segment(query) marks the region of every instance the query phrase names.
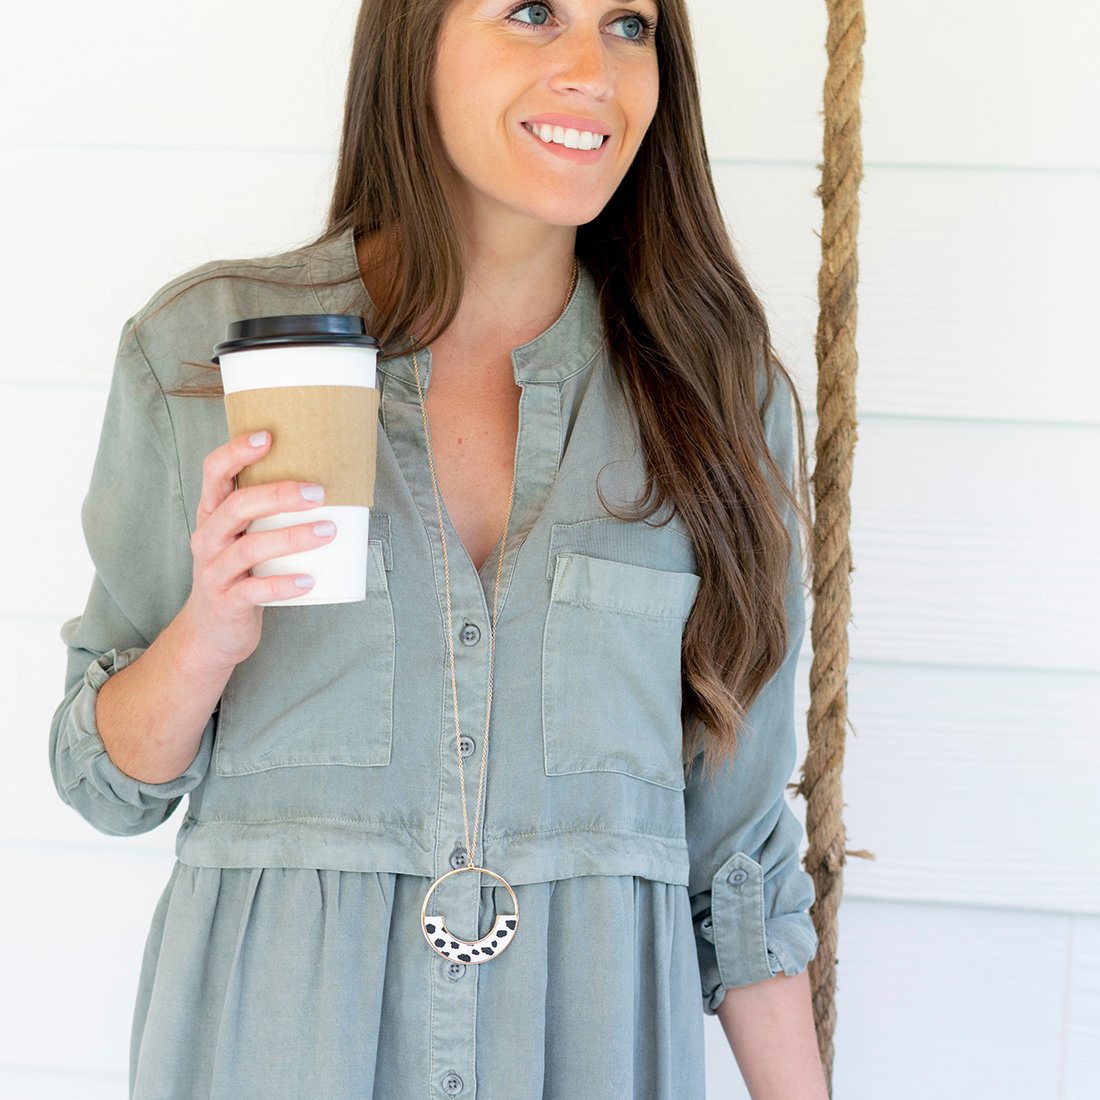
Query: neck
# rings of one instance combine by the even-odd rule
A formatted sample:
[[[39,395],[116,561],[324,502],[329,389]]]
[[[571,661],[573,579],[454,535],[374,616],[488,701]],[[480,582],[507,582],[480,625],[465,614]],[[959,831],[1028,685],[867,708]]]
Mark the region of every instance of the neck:
[[[453,345],[480,346],[495,342],[517,347],[543,332],[560,316],[573,275],[576,227],[543,225],[527,226],[498,227],[496,233],[464,234],[462,240],[466,277],[463,297],[456,315],[443,338]],[[394,245],[394,237],[387,231],[357,241],[362,278],[374,302],[384,299],[380,282],[386,275],[385,253]]]
[[[524,237],[502,233],[496,236],[485,235],[464,243],[466,282],[463,299],[450,330],[456,337],[475,339],[492,332],[523,334],[530,338],[552,324],[560,315],[572,277],[576,236],[576,227],[541,226],[542,232]]]

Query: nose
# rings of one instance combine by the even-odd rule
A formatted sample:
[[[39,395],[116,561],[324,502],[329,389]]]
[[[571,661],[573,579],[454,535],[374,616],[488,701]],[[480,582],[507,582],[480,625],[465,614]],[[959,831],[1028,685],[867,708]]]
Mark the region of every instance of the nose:
[[[549,82],[551,88],[562,92],[577,91],[589,98],[599,100],[607,98],[613,92],[615,81],[615,64],[598,31],[574,26],[560,35],[554,45],[556,49],[555,67]]]

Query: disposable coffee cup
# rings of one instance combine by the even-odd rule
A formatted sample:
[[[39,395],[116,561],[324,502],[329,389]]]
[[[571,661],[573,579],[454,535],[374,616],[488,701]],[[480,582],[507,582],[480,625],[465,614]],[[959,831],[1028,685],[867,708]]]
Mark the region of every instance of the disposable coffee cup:
[[[230,437],[267,430],[273,441],[267,455],[241,470],[236,483],[241,487],[290,479],[320,484],[326,489],[324,505],[260,518],[247,527],[251,533],[328,520],[335,522],[337,535],[327,544],[260,562],[250,570],[255,577],[307,573],[315,579],[314,587],[292,598],[267,602],[261,606],[290,606],[361,601],[366,597],[369,516],[374,499],[379,394],[375,384],[379,342],[367,333],[362,316],[321,314],[264,317],[234,321],[227,326],[226,340],[214,347],[213,361],[220,365]]]

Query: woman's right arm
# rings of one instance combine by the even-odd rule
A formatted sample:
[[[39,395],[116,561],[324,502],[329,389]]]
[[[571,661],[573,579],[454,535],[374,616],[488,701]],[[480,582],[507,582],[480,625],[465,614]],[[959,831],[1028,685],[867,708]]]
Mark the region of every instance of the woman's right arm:
[[[309,523],[279,532],[243,535],[244,528],[259,515],[314,508],[295,481],[234,490],[235,473],[267,452],[242,437],[212,451],[204,463],[202,496],[193,527],[183,510],[175,433],[164,394],[129,321],[122,335],[90,485],[82,511],[86,540],[95,570],[85,611],[60,629],[69,653],[65,695],[54,714],[50,734],[50,767],[58,795],[102,833],[133,836],[158,826],[204,777],[212,755],[217,701],[233,668],[259,643],[262,602],[300,594],[294,577],[252,578],[247,571],[258,560],[328,542]]]
[[[194,563],[192,589],[184,608],[138,660],[113,676],[99,689],[95,722],[108,753],[120,770],[143,783],[162,783],[179,777],[197,756],[202,735],[235,666],[253,653],[261,637],[262,602],[291,598],[312,585],[308,575],[292,574],[273,577],[252,577],[248,570],[260,561],[329,543],[334,535],[319,533],[309,522],[276,531],[244,534],[249,523],[265,515],[315,508],[322,498],[320,486],[287,481],[234,490],[234,477],[269,451],[271,435],[261,432],[252,437],[241,436],[216,449],[205,459],[202,495],[190,544]]]

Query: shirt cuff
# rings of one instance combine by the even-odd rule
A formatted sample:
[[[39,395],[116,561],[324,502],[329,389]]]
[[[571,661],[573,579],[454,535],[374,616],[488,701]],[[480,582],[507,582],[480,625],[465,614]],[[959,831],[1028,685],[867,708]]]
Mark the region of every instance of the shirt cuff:
[[[772,893],[771,912],[767,910],[762,866],[743,852],[736,852],[721,865],[712,880],[711,907],[699,914],[696,930],[705,1014],[714,1015],[727,990],[769,979],[780,971],[790,976],[801,973],[816,955],[819,940],[808,910],[814,899],[812,878],[800,868],[786,871],[780,889]]]
[[[101,807],[116,806],[127,820],[131,817],[129,809],[148,810],[176,802],[200,783],[207,772],[212,749],[211,722],[205,731],[195,759],[181,775],[170,781],[159,783],[143,782],[125,774],[113,762],[107,752],[96,724],[96,703],[99,690],[112,675],[131,664],[145,651],[145,646],[118,650],[112,649],[93,661],[86,670],[81,688],[73,699],[64,728],[64,753],[68,758],[62,781],[63,790],[71,796],[81,786],[90,787]]]

